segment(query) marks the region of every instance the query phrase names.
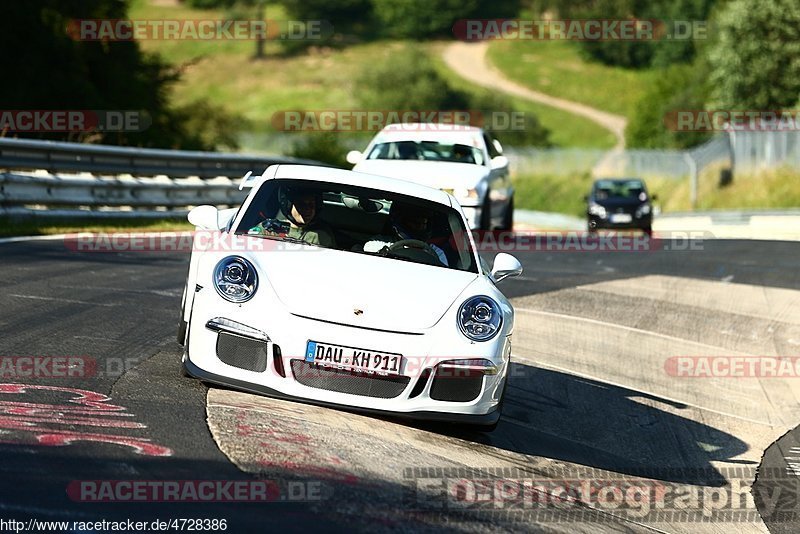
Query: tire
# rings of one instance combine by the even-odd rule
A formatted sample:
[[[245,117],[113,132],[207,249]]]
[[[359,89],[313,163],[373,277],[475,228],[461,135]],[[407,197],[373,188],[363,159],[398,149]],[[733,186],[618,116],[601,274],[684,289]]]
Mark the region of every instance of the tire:
[[[185,343],[188,326],[187,322],[181,318],[176,338],[179,345],[183,346]]]
[[[491,218],[491,212],[490,193],[491,192],[487,191],[481,210],[480,225],[480,230],[487,231],[492,231]]]
[[[649,225],[642,228],[643,232],[649,237],[652,237],[652,227],[653,226]]]
[[[185,286],[184,290],[182,300],[180,320],[176,338],[179,345],[183,346],[185,344],[187,328],[188,328],[187,322],[184,319],[185,311],[186,293],[187,289]]]
[[[512,196],[509,201],[509,203],[504,214],[502,227],[501,229],[505,231],[513,231],[514,209],[514,197]]]

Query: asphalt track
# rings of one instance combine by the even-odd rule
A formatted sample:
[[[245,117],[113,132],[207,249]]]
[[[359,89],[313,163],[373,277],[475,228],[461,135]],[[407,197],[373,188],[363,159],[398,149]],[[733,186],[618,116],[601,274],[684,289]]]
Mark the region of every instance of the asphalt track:
[[[14,376],[4,372],[0,394],[0,518],[85,520],[206,518],[227,519],[229,532],[295,530],[625,532],[797,532],[798,491],[790,470],[791,444],[750,490],[765,451],[800,422],[800,379],[789,376],[744,378],[675,376],[675,357],[800,357],[800,244],[768,241],[707,240],[689,250],[685,243],[668,241],[641,252],[518,251],[525,273],[501,285],[517,309],[512,375],[504,415],[496,432],[486,435],[441,425],[415,425],[249,395],[205,385],[178,375],[181,348],[173,341],[188,255],[179,253],[77,253],[58,241],[1,243],[0,357],[76,356],[93,366],[94,372],[68,377]],[[101,502],[73,491],[80,481],[222,480],[269,481],[278,491],[270,503]],[[655,495],[615,503],[615,490],[627,495],[632,487],[698,496],[658,507]],[[609,488],[606,503],[574,494],[582,481]],[[533,500],[515,492],[537,484]]]

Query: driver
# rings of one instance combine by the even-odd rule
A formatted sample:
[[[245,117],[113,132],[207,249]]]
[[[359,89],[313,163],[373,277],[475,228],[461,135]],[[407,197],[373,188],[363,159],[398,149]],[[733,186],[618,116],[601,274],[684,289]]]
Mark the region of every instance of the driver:
[[[364,245],[364,252],[379,252],[397,242],[404,240],[413,240],[422,241],[430,247],[444,266],[450,266],[444,250],[430,242],[430,212],[395,200],[391,206],[389,216],[391,230],[389,235],[376,236]]]
[[[319,245],[325,247],[335,247],[335,239],[331,230],[324,222],[320,221],[318,217],[323,205],[321,192],[308,189],[295,187],[283,189],[279,192],[279,201],[281,214],[288,223],[288,231],[276,231],[273,224],[270,224],[273,220],[263,222],[250,230],[250,234],[279,234],[284,233],[289,237],[299,239],[309,244]]]

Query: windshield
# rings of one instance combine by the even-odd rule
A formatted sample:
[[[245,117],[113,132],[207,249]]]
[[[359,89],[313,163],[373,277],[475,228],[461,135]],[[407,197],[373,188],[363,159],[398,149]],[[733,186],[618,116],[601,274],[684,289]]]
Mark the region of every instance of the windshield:
[[[368,154],[367,159],[421,160],[430,161],[441,161],[483,165],[485,161],[483,152],[478,148],[463,144],[446,143],[434,141],[413,141],[406,140],[375,144]]]
[[[339,184],[301,180],[269,180],[261,186],[236,229],[235,234],[296,242],[354,253],[382,257],[388,260],[405,261],[477,273],[475,255],[460,213],[448,206],[416,198],[373,189]]]
[[[647,196],[644,183],[639,180],[604,180],[596,182],[595,187],[595,198],[599,200],[608,199],[634,199],[645,200]]]

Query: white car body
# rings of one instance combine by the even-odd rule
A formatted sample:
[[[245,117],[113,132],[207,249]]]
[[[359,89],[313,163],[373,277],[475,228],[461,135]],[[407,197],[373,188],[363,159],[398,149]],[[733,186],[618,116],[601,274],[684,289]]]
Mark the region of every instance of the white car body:
[[[263,242],[284,243],[238,234],[238,251],[210,245],[192,252],[183,306],[181,340],[184,344],[183,364],[185,372],[198,378],[252,392],[335,407],[385,413],[414,418],[450,421],[487,426],[495,425],[509,367],[514,316],[512,307],[496,286],[497,279],[521,273],[520,263],[507,254],[498,254],[494,273],[486,272],[476,254],[475,273],[337,249],[294,243],[263,249]],[[272,180],[288,179],[361,186],[434,202],[460,216],[460,224],[466,224],[454,198],[441,191],[408,182],[325,167],[276,165],[252,180],[252,190],[239,210],[218,211],[209,205],[195,208],[188,218],[200,229],[218,234],[219,240],[205,238],[204,243],[221,242],[237,228],[261,186]],[[329,390],[330,369],[315,367],[304,360],[311,340],[327,344],[404,355],[399,376],[361,376]],[[215,268],[222,259],[233,255],[249,260],[258,275],[258,287],[251,299],[239,304],[226,300],[215,288]],[[460,329],[457,316],[463,302],[475,295],[491,297],[501,309],[502,325],[498,335],[487,341],[472,341]],[[442,361],[476,360],[441,369],[484,369],[478,395],[467,401],[436,400],[430,395]],[[231,364],[230,353],[217,353],[239,343],[259,353],[262,342],[268,365],[262,371]],[[294,366],[301,370],[314,367],[322,377],[299,380]],[[391,381],[392,397],[364,394],[364,390],[380,389]],[[470,251],[475,254],[473,236],[467,230]]]
[[[355,171],[401,179],[444,190],[453,193],[461,205],[471,229],[491,230],[497,228],[510,231],[513,223],[513,186],[510,179],[508,160],[502,153],[502,147],[483,130],[477,127],[416,123],[405,123],[386,126],[372,139],[364,152],[353,151],[348,154],[348,161],[354,164]],[[470,164],[428,159],[373,159],[375,147],[385,143],[395,143],[405,141],[423,142],[428,141],[469,146],[478,149],[481,155],[480,160]],[[484,213],[488,207],[489,215]]]

